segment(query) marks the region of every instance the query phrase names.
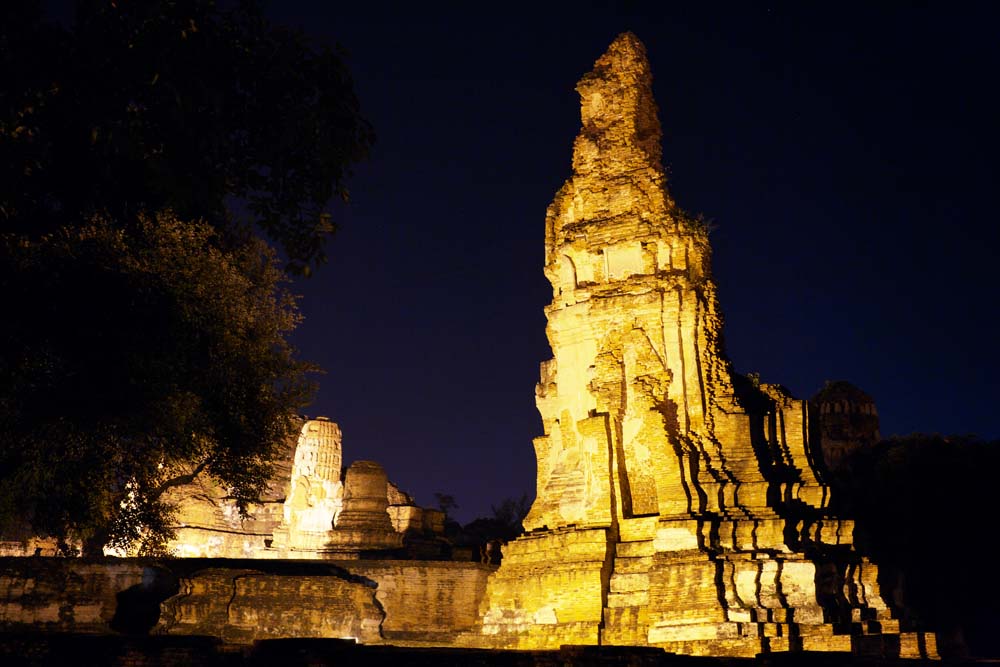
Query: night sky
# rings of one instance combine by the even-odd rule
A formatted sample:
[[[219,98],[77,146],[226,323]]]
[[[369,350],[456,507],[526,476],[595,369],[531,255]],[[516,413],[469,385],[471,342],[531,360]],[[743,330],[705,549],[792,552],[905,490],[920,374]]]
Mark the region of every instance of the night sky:
[[[713,264],[726,324],[726,347],[738,373],[755,372],[807,399],[828,380],[847,379],[875,397],[884,436],[922,431],[1000,437],[997,344],[997,252],[998,59],[997,17],[988,4],[957,10],[947,3],[828,3],[808,9],[751,3],[663,9],[664,3],[489,5],[457,3],[440,8],[331,3],[275,2],[268,15],[346,49],[361,103],[379,138],[373,154],[352,179],[352,204],[335,212],[342,226],[328,249],[332,261],[313,278],[295,283],[305,320],[293,339],[304,357],[327,369],[310,416],[326,415],[343,427],[345,460],[379,460],[393,481],[428,506],[435,491],[455,495],[460,522],[490,513],[490,506],[535,490],[532,438],[542,432],[533,397],[539,362],[549,358],[543,309],[552,294],[542,272],[544,210],[570,172],[571,146],[580,124],[575,84],[620,31],[631,30],[645,43],[652,63],[671,192],[681,207],[713,220]]]

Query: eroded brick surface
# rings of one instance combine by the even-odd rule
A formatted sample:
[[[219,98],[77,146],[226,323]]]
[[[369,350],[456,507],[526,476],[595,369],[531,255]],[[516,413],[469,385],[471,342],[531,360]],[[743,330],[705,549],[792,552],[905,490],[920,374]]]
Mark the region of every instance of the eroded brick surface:
[[[535,397],[545,433],[534,441],[538,467],[537,497],[524,525],[531,532],[506,547],[504,562],[489,582],[478,636],[467,637],[470,644],[510,648],[551,648],[570,643],[650,645],[688,654],[750,656],[762,651],[849,651],[863,645],[858,639],[874,627],[899,629],[877,586],[877,569],[852,549],[852,522],[829,515],[830,491],[814,468],[808,405],[779,387],[736,376],[721,346],[722,321],[711,271],[708,229],[679,209],[668,193],[661,157],[661,133],[645,48],[633,34],[620,35],[577,85],[583,124],[573,148],[573,171],[548,209],[545,222],[545,273],[553,289],[546,330],[554,358],[542,364]]]

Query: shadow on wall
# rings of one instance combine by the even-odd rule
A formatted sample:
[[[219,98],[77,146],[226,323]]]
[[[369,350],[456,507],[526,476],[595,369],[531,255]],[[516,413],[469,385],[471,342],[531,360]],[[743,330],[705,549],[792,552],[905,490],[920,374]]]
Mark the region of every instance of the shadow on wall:
[[[163,568],[157,567],[146,567],[143,572],[142,581],[116,594],[117,606],[109,625],[112,630],[129,636],[148,635],[160,619],[161,603],[179,592],[179,580],[175,574]]]

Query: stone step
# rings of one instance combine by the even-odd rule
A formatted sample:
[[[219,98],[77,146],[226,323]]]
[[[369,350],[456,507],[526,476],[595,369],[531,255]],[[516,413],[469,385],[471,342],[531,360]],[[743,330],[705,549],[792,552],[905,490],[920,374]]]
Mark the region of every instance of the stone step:
[[[651,557],[643,557],[627,558],[619,557],[614,560],[614,574],[645,573],[649,572],[653,564],[653,558]]]
[[[652,540],[642,540],[644,541],[622,542],[616,543],[616,556],[621,557],[652,557],[655,553],[654,544]]]
[[[630,607],[643,607],[649,604],[649,595],[648,591],[640,590],[638,591],[616,592],[609,592],[607,600],[607,607],[615,609]]]
[[[876,634],[883,633],[898,634],[900,630],[900,624],[898,620],[892,619],[886,619],[878,621],[867,621],[861,624],[863,634]]]
[[[610,580],[610,592],[614,593],[621,592],[630,592],[643,591],[648,593],[650,586],[649,574],[646,572],[638,573],[617,573],[613,574]]]

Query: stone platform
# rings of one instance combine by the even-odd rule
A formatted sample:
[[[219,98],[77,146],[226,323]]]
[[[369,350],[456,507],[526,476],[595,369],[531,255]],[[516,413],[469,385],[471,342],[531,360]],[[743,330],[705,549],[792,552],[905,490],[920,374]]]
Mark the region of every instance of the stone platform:
[[[483,667],[916,667],[922,664],[940,664],[921,661],[834,655],[823,653],[758,656],[754,658],[705,658],[670,654],[658,649],[639,647],[564,646],[553,650],[508,651],[481,649],[417,648],[393,646],[366,646],[343,640],[265,640],[243,647],[226,646],[216,638],[200,636],[172,637],[131,637],[70,634],[0,633],[0,664],[10,667],[46,667],[68,665],[86,665],[94,667],[340,667],[347,665],[354,667],[466,667],[474,664]],[[964,664],[989,664],[971,661]]]
[[[213,559],[181,559],[159,560],[117,559],[101,562],[55,558],[1,558],[0,563],[0,631],[187,636],[213,636],[229,644],[250,644],[257,640],[284,638],[347,638],[368,644],[389,643],[418,646],[451,646],[458,634],[470,631],[476,623],[487,577],[496,567],[472,562],[363,560],[331,561],[288,561]]]

